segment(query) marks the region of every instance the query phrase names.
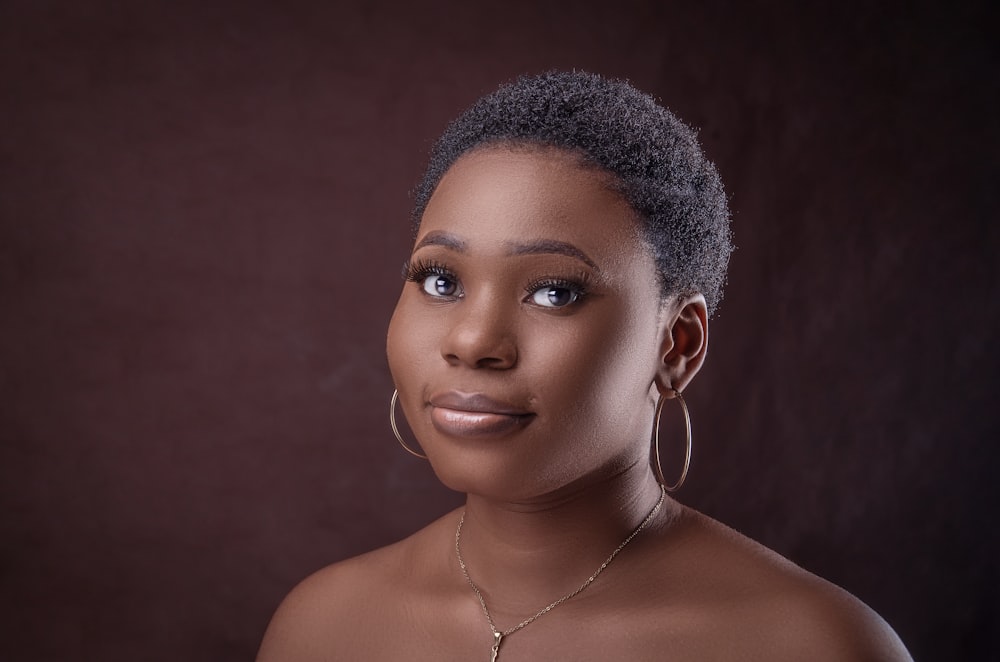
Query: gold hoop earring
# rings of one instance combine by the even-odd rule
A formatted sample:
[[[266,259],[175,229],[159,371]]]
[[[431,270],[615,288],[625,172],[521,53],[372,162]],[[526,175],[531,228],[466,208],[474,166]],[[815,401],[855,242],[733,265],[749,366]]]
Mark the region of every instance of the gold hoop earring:
[[[681,406],[685,420],[686,434],[686,447],[684,463],[680,477],[674,485],[667,486],[660,463],[659,442],[659,431],[660,419],[665,399],[661,394],[656,405],[651,443],[652,447],[652,454],[655,461],[655,469],[659,483],[669,492],[676,492],[684,483],[688,473],[692,452],[692,429],[689,411],[681,394],[677,389],[671,389]]]
[[[390,410],[389,415],[390,425],[393,432],[400,445],[410,454],[422,459],[428,459],[426,455],[417,452],[411,449],[404,441],[398,429],[395,417],[395,409],[398,398],[398,390],[394,388],[390,403]]]

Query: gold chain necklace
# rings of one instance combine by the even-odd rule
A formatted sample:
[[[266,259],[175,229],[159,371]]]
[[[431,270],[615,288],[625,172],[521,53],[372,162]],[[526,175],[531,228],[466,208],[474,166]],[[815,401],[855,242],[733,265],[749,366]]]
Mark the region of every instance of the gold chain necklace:
[[[536,613],[513,627],[505,631],[498,630],[488,609],[484,598],[480,590],[470,577],[460,551],[460,540],[465,514],[464,510],[458,524],[455,537],[455,549],[460,568],[468,584],[476,594],[494,637],[494,641],[491,647],[491,662],[496,662],[502,639],[520,630],[553,609],[584,591],[611,563],[620,552],[644,529],[657,513],[665,499],[666,491],[661,485],[661,494],[656,504],[637,528],[632,531],[589,578],[575,590],[553,602]]]

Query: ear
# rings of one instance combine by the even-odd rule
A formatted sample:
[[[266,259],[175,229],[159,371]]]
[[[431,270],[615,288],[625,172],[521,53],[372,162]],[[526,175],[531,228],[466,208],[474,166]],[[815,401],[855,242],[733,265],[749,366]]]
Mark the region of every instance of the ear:
[[[700,294],[695,294],[664,305],[661,314],[661,327],[660,364],[657,372],[656,385],[661,395],[669,395],[672,389],[683,391],[702,366],[707,352],[708,339],[707,307],[704,297]]]

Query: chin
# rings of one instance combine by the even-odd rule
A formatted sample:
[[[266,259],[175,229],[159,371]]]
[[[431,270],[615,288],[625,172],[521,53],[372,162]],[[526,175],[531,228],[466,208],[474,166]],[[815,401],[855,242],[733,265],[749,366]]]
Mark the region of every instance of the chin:
[[[513,502],[527,500],[559,489],[563,485],[558,481],[554,481],[521,462],[511,463],[500,463],[497,457],[485,458],[481,453],[470,453],[461,458],[451,453],[446,459],[442,454],[429,455],[432,468],[441,483],[448,488],[457,492],[479,495],[488,498]]]

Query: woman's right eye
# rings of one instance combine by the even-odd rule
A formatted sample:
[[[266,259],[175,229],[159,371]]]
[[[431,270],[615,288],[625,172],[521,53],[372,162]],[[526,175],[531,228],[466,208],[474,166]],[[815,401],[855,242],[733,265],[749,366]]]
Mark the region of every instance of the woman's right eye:
[[[439,274],[432,274],[425,277],[422,282],[422,290],[429,295],[436,297],[453,297],[459,295],[459,287],[456,281],[447,275]]]

